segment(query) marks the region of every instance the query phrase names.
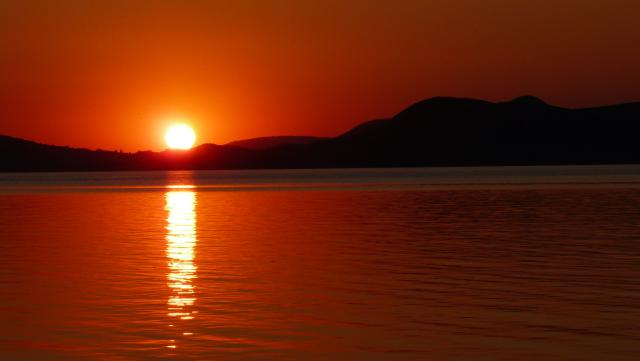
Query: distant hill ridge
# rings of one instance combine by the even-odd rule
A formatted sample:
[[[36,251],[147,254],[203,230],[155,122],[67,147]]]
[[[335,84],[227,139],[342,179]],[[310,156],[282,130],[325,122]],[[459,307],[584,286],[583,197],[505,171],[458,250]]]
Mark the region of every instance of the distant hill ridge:
[[[272,148],[283,145],[292,144],[308,144],[324,138],[309,136],[270,136],[266,137],[261,137],[235,141],[225,144],[227,146],[235,146],[248,149],[262,150]]]
[[[533,96],[522,96],[509,101],[497,103],[474,99],[443,97],[430,98],[411,105],[393,117],[365,122],[334,138],[324,138],[296,136],[266,137],[232,142],[225,145],[204,144],[187,151],[175,151],[126,153],[80,149],[47,145],[0,135],[0,171],[54,171],[183,169],[300,168],[329,167],[374,167],[472,165],[593,164],[640,163],[640,144],[637,140],[640,128],[640,102],[581,109],[571,109],[553,106]]]

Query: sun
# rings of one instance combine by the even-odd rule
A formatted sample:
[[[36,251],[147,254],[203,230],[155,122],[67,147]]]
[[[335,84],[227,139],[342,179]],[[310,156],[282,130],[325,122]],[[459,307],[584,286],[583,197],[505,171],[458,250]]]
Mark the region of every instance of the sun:
[[[180,149],[185,150],[190,149],[193,145],[195,141],[196,137],[194,130],[189,126],[185,124],[178,124],[172,126],[167,130],[165,134],[165,138],[166,144],[169,149]]]

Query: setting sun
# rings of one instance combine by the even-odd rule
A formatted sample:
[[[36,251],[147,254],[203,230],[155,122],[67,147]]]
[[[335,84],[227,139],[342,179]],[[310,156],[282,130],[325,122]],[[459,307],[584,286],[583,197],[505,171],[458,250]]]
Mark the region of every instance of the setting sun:
[[[194,130],[190,126],[183,124],[179,124],[173,126],[168,129],[165,135],[165,139],[168,149],[180,149],[184,150],[189,149],[193,146],[196,137]]]

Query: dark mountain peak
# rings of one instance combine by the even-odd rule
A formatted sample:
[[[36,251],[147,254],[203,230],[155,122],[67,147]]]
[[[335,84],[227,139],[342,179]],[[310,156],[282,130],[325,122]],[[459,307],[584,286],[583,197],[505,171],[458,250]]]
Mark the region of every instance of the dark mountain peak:
[[[528,95],[524,95],[526,96],[522,96],[512,99],[509,103],[513,104],[526,105],[534,105],[538,106],[542,105],[546,106],[548,105],[546,102],[539,98],[534,96]]]
[[[266,137],[261,137],[235,141],[225,144],[227,146],[232,146],[244,148],[246,149],[261,150],[277,147],[282,145],[303,144],[309,144],[324,138],[309,136],[268,136]]]
[[[204,143],[190,149],[189,151],[194,152],[204,151],[208,151],[215,150],[221,147],[222,146],[212,143]],[[171,150],[165,150],[168,151],[173,151]]]
[[[359,134],[365,133],[381,126],[389,122],[389,119],[374,119],[376,120],[371,120],[360,124],[352,128],[348,131],[342,134],[340,137],[360,135]]]
[[[449,97],[441,96],[437,96],[439,97],[434,97],[423,100],[411,106],[428,107],[449,107],[465,105],[469,105],[490,104],[487,101],[470,98]]]
[[[435,97],[423,100],[410,106],[398,114],[395,118],[402,118],[415,116],[427,112],[441,113],[442,112],[462,112],[487,106],[493,104],[487,101],[468,98],[444,97]]]

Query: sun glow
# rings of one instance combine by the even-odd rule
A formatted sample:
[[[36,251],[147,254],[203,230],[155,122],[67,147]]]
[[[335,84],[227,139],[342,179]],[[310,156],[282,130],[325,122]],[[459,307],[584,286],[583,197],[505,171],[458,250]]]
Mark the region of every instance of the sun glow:
[[[193,146],[196,137],[194,130],[190,126],[183,124],[178,124],[173,126],[168,129],[165,135],[165,139],[168,149],[182,149],[184,150],[189,149]]]

